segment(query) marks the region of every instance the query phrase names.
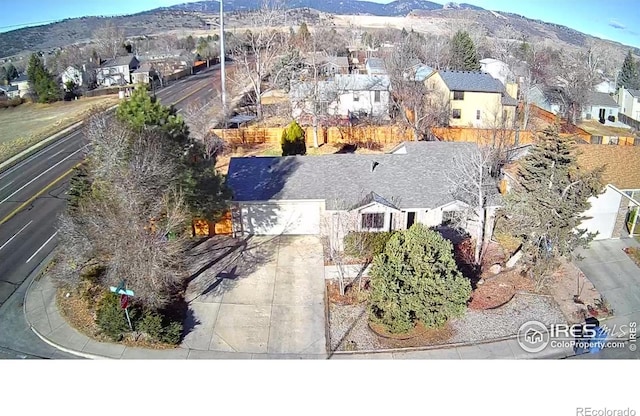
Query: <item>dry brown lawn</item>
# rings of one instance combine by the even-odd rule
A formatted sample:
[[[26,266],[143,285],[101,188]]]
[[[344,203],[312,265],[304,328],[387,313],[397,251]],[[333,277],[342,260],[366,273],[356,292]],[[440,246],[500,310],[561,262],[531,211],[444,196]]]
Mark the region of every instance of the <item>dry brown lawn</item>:
[[[62,101],[51,104],[28,103],[12,108],[0,109],[0,162],[5,160],[44,139],[86,118],[92,111],[105,109],[118,103],[118,98],[113,96],[101,97],[82,98],[78,100],[66,102]]]
[[[623,128],[616,127],[603,125],[599,121],[595,120],[584,120],[578,123],[578,127],[582,128],[588,132],[596,135],[609,136],[621,136],[632,137],[631,130]]]

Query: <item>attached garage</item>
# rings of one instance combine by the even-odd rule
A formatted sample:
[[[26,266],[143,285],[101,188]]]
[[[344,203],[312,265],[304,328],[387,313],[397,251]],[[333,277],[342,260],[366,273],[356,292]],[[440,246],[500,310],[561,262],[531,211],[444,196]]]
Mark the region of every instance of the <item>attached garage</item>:
[[[305,200],[307,201],[247,202],[238,203],[237,209],[242,230],[236,230],[246,234],[267,235],[320,235],[320,214],[323,205],[322,201]]]
[[[597,197],[591,199],[591,208],[584,213],[584,217],[592,217],[582,222],[581,228],[586,228],[589,232],[597,232],[595,240],[608,239],[614,237],[613,234],[619,212],[622,195],[611,188],[607,187],[605,192]]]

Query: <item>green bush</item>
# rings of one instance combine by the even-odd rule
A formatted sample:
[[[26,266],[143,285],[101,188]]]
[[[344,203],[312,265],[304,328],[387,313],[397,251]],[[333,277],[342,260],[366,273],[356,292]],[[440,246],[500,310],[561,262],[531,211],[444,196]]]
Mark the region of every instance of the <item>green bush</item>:
[[[352,257],[367,259],[373,259],[378,254],[382,253],[386,244],[395,232],[349,232],[344,239],[345,254]]]
[[[146,311],[137,326],[137,330],[146,334],[155,341],[167,343],[175,345],[179,343],[183,330],[183,326],[181,322],[168,320],[166,317],[164,318],[157,312]]]
[[[436,232],[420,224],[414,224],[410,229],[395,233],[387,243],[383,252],[374,257],[371,273],[371,291],[369,303],[369,319],[373,322],[381,324],[391,333],[405,333],[413,329],[418,321],[427,327],[438,327],[444,325],[448,319],[464,315],[471,292],[471,282],[461,274],[455,263],[452,244]]]
[[[283,131],[281,139],[282,154],[283,156],[298,155],[305,155],[306,151],[305,132],[294,119]]]
[[[126,332],[129,332],[129,328],[124,310],[120,308],[120,300],[119,296],[113,293],[107,293],[100,301],[96,313],[97,317],[96,322],[102,333],[115,341],[121,340]]]

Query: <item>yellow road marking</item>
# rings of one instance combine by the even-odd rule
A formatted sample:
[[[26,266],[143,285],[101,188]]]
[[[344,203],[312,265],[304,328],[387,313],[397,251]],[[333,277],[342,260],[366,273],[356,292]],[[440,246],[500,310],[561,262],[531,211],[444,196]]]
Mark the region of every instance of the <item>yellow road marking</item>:
[[[0,221],[0,225],[4,224],[19,212],[48,190],[67,176],[73,172],[73,170],[80,166],[84,162],[80,162],[67,171],[47,185],[37,193],[26,201]]]
[[[198,92],[199,92],[208,86],[210,85],[206,84],[205,85],[192,92],[188,94],[182,98],[174,102],[172,105],[174,105],[174,106],[190,97]]]

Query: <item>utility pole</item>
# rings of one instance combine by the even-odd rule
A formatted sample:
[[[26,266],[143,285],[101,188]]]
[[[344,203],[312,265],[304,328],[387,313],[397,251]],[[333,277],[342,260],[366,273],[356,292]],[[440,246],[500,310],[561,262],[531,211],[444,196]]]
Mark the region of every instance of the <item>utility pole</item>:
[[[226,127],[227,108],[226,97],[226,84],[225,61],[224,31],[224,15],[223,4],[224,0],[220,0],[220,45],[221,79],[221,93],[223,113],[223,126]]]

